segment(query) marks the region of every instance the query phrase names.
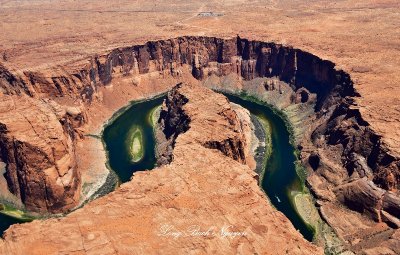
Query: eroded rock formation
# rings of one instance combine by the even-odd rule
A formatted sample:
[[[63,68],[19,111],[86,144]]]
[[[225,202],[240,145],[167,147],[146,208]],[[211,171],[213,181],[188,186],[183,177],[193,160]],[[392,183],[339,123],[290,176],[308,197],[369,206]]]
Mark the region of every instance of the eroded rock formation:
[[[221,96],[216,105],[223,110],[210,111],[215,112],[224,120],[226,126],[232,126],[232,129],[223,130],[223,133],[213,134],[216,139],[212,140],[206,138],[211,136],[209,132],[215,132],[215,130],[203,130],[202,132],[198,132],[194,138],[204,146],[211,149],[216,149],[220,151],[225,155],[242,163],[246,163],[246,158],[251,157],[249,151],[245,148],[247,147],[244,133],[242,129],[242,124],[234,110],[230,107],[227,99]],[[183,93],[179,93],[181,84],[178,84],[168,95],[160,115],[161,126],[167,139],[169,140],[168,151],[161,157],[167,157],[171,162],[172,158],[172,150],[175,145],[175,141],[179,134],[186,132],[190,128],[191,118],[183,111],[183,107],[188,101],[188,100]],[[212,108],[213,105],[204,104],[203,108]]]
[[[210,76],[234,75],[244,80],[249,80],[259,77],[274,77],[286,83],[296,92],[293,102],[299,104],[315,101],[314,116],[313,122],[300,144],[299,148],[304,148],[301,153],[301,159],[305,165],[311,165],[307,183],[317,199],[326,220],[335,228],[330,212],[342,209],[335,207],[341,203],[378,221],[384,221],[393,226],[397,226],[400,205],[396,202],[399,196],[400,180],[400,156],[389,150],[381,138],[362,117],[354,99],[358,95],[348,74],[336,69],[333,63],[301,50],[272,43],[245,40],[241,38],[225,39],[209,37],[181,37],[172,39],[149,42],[143,45],[115,49],[107,54],[96,56],[71,71],[53,69],[44,73],[26,71],[17,75],[0,65],[0,89],[6,96],[26,94],[36,99],[42,98],[65,97],[81,100],[88,104],[94,99],[100,86],[106,86],[111,83],[113,78],[143,75],[150,73],[157,73],[163,76],[180,77],[183,73],[190,72],[196,79],[203,80]],[[204,145],[217,148],[226,155],[236,155],[238,162],[244,162],[243,155],[238,154],[242,145],[236,140],[229,139],[210,141]],[[278,90],[283,93],[277,84],[261,84],[268,91]],[[365,203],[351,203],[362,197],[366,198]],[[166,162],[172,160],[172,154],[166,154]],[[171,138],[175,139],[174,131],[167,131]],[[186,125],[182,125],[182,130],[188,129]]]
[[[74,142],[76,134],[74,128],[82,125],[85,120],[80,111],[70,109],[66,110],[51,100],[35,100],[26,96],[0,96],[0,158],[6,165],[6,177],[10,191],[21,199],[28,210],[43,213],[49,212],[57,213],[65,211],[74,207],[78,204],[80,195],[80,174],[76,167]]]
[[[307,91],[318,94],[316,110],[320,117],[330,115],[330,120],[315,132],[330,136],[327,142],[331,145],[342,143],[343,164],[351,171],[357,163],[353,153],[365,158],[368,166],[371,170],[373,179],[376,184],[385,189],[398,189],[400,181],[399,158],[390,153],[377,135],[373,133],[361,116],[358,110],[353,107],[354,103],[352,97],[358,97],[348,74],[335,69],[333,63],[319,58],[309,53],[296,49],[272,43],[266,43],[238,38],[230,39],[223,39],[208,37],[183,37],[161,41],[149,42],[144,45],[116,49],[106,55],[94,57],[86,67],[74,73],[68,74],[51,74],[49,78],[45,78],[39,73],[26,73],[21,77],[17,77],[6,71],[3,72],[2,87],[7,94],[25,91],[30,95],[53,96],[57,95],[64,96],[69,95],[90,101],[97,86],[109,84],[113,77],[135,74],[143,74],[155,71],[178,77],[185,67],[189,66],[194,77],[201,79],[213,74],[220,76],[235,73],[247,80],[259,77],[276,77],[290,84],[294,89],[305,88],[300,91]],[[362,141],[362,145],[356,147],[344,141],[357,140],[357,137],[370,137]],[[302,93],[300,100],[305,100],[306,94]],[[347,137],[338,137],[339,133]],[[45,86],[47,90],[39,89]],[[346,128],[346,132],[340,130]]]
[[[256,175],[247,165],[237,161],[238,155],[224,155],[226,152],[204,146],[210,141],[222,141],[231,138],[245,145],[243,133],[238,128],[238,118],[225,97],[197,85],[179,85],[169,95],[169,102],[164,110],[170,113],[163,115],[164,131],[168,134],[168,123],[190,123],[178,132],[174,132],[175,141],[171,163],[151,171],[137,172],[131,181],[122,185],[119,189],[62,218],[34,222],[18,226],[14,225],[6,232],[4,241],[0,240],[0,254],[55,254],[64,253],[97,254],[183,254],[187,253],[212,254],[322,254],[322,248],[318,248],[305,240],[284,215],[273,208],[257,184]],[[172,114],[178,111],[182,114]]]
[[[183,111],[183,107],[189,100],[182,94],[178,94],[178,89],[173,89],[167,96],[160,113],[160,120],[159,118],[160,127],[165,136],[166,142],[164,151],[158,155],[158,160],[159,164],[166,164],[171,162],[173,157],[172,153],[175,145],[175,141],[179,134],[186,132],[189,128],[190,122],[190,117]],[[182,84],[179,84],[178,87]]]

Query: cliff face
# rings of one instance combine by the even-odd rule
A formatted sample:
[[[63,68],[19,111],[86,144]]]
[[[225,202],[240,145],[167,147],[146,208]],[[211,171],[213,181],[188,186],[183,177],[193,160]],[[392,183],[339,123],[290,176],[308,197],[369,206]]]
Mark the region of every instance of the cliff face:
[[[400,186],[400,156],[389,150],[382,139],[362,117],[354,101],[358,95],[348,74],[336,69],[333,63],[301,50],[276,44],[257,41],[250,41],[242,38],[224,39],[209,37],[180,37],[168,40],[152,41],[142,45],[115,49],[107,54],[94,57],[71,72],[54,69],[42,73],[27,71],[17,75],[0,66],[0,89],[6,99],[15,95],[26,94],[36,99],[60,97],[81,100],[89,104],[93,101],[100,86],[106,86],[111,83],[113,78],[153,73],[180,78],[188,69],[196,79],[202,80],[212,75],[220,76],[235,74],[245,80],[249,80],[259,77],[277,77],[288,84],[296,93],[295,103],[303,103],[311,94],[316,95],[315,118],[309,137],[305,137],[301,143],[311,140],[310,148],[315,152],[301,151],[303,163],[311,162],[308,184],[316,197],[325,203],[343,203],[351,209],[364,213],[379,221],[384,221],[396,227],[398,220],[398,190]],[[175,145],[178,135],[187,130],[192,122],[191,118],[184,118],[184,114],[171,108],[181,109],[188,102],[183,97],[175,102],[171,98],[164,108],[164,131],[169,140],[169,149],[164,156],[164,163],[169,162],[173,159],[172,150]],[[233,135],[200,142],[206,147],[216,149],[239,162],[246,162],[246,156],[241,153],[243,149],[242,139],[238,136]],[[16,178],[10,167],[8,171],[10,189],[18,195]],[[77,133],[76,128],[63,124],[63,128],[70,137]],[[218,114],[227,119],[233,120],[232,113],[227,109]],[[9,155],[14,154],[12,147],[3,145],[2,154]],[[21,170],[28,176],[35,175],[33,171]],[[29,160],[35,161],[35,154],[29,153]],[[26,186],[25,182],[18,181],[20,188]],[[79,118],[71,122],[76,125],[80,122]],[[174,125],[179,126],[177,130],[172,129]],[[36,200],[47,200],[37,196]],[[4,138],[3,144],[10,144]],[[71,155],[71,162],[75,161]]]
[[[76,134],[73,130],[74,126],[79,126],[80,122],[84,120],[80,113],[74,113],[70,108],[69,113],[53,101],[35,100],[26,96],[0,96],[0,158],[6,165],[6,177],[9,188],[12,193],[19,197],[29,211],[58,213],[70,209],[78,204],[80,192],[80,174],[77,170],[74,151],[74,142]],[[57,109],[59,117],[53,112]]]
[[[233,126],[233,132],[221,134],[220,138],[213,140],[204,140],[203,134],[208,132],[204,130],[203,132],[194,137],[204,146],[211,149],[216,149],[220,151],[225,155],[242,163],[246,163],[246,158],[250,157],[249,153],[246,149],[246,143],[241,123],[236,113],[229,106],[229,102],[224,97],[220,97],[218,106],[224,105],[221,111],[216,112],[229,125]],[[189,100],[181,91],[185,91],[185,88],[179,87],[183,84],[179,84],[170,92],[169,92],[160,114],[160,123],[166,138],[169,144],[167,151],[160,157],[167,158],[169,163],[172,159],[172,150],[175,145],[176,138],[181,134],[187,131],[190,128],[191,118],[184,112],[183,107]],[[204,109],[210,107],[206,103],[201,107]]]
[[[163,105],[161,110],[160,115],[159,123],[163,133],[166,141],[164,145],[165,149],[158,156],[158,164],[166,164],[171,162],[173,158],[172,152],[175,145],[176,138],[181,134],[185,132],[189,129],[190,125],[190,118],[183,110],[183,106],[188,102],[188,98],[187,98],[182,94],[178,92],[178,89],[181,84],[180,84],[174,89],[169,92]]]
[[[4,241],[0,240],[0,254],[57,254],[61,253],[98,254],[184,254],[188,253],[205,254],[323,254],[322,250],[303,239],[301,235],[282,214],[272,207],[258,185],[255,174],[248,166],[226,156],[221,151],[204,146],[207,141],[220,141],[231,138],[246,143],[238,127],[237,116],[225,97],[203,87],[188,84],[178,86],[170,92],[169,99],[177,104],[170,103],[163,109],[175,116],[185,116],[181,121],[191,120],[187,128],[174,134],[175,140],[171,163],[150,171],[137,172],[131,181],[122,185],[119,189],[104,197],[98,199],[63,218],[38,221],[22,225],[14,225],[6,232]],[[164,115],[163,119],[166,123],[180,121]],[[185,104],[180,104],[182,98],[186,98]],[[174,115],[173,112],[180,112],[185,114]],[[220,114],[229,111],[230,115]]]
[[[323,123],[323,127],[315,131],[329,137],[328,145],[336,145],[341,143],[342,163],[351,173],[357,164],[356,155],[364,158],[371,173],[371,177],[377,185],[385,189],[398,189],[400,184],[399,157],[391,154],[378,136],[369,128],[369,124],[363,120],[359,111],[353,107],[353,98],[358,96],[354,89],[349,75],[342,71],[335,70],[333,63],[319,58],[309,53],[296,49],[272,43],[268,43],[237,38],[233,39],[223,39],[208,37],[181,37],[173,39],[151,42],[141,45],[116,49],[106,55],[94,57],[86,67],[74,73],[68,74],[50,74],[50,78],[44,78],[42,74],[25,72],[23,76],[18,78],[7,72],[3,72],[3,85],[7,82],[8,86],[4,85],[6,94],[15,91],[26,92],[31,95],[46,96],[71,96],[90,101],[99,86],[109,84],[114,77],[153,72],[160,72],[168,75],[179,76],[182,72],[184,66],[189,66],[195,78],[202,79],[213,74],[220,76],[235,73],[247,80],[259,77],[277,77],[291,85],[294,90],[304,89],[317,94],[316,114],[321,117],[331,116],[327,123]],[[349,125],[344,127],[339,125],[344,118]],[[357,140],[360,144],[356,146],[346,141]],[[368,141],[363,139],[356,139],[365,136],[369,137]]]
[[[326,141],[328,145],[339,146],[342,151],[342,161],[350,176],[362,177],[366,176],[370,178],[381,187],[387,190],[395,190],[399,188],[399,171],[400,161],[387,150],[381,142],[381,138],[372,131],[368,123],[365,122],[359,112],[351,107],[352,100],[348,98],[344,100],[335,109],[327,123],[322,127],[324,128],[323,135],[325,135]],[[314,136],[317,140],[320,135],[319,129],[315,131]]]

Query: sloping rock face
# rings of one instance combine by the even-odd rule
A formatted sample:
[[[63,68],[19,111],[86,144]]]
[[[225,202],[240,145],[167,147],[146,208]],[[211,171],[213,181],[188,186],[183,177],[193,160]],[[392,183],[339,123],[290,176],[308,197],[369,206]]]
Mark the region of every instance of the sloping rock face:
[[[2,91],[7,94],[20,94],[25,92],[26,94],[31,95],[32,95],[29,90],[28,90],[24,81],[20,78],[11,73],[9,70],[0,63],[0,87]]]
[[[1,82],[4,93],[25,93],[36,96],[65,96],[69,95],[90,102],[98,87],[109,84],[114,77],[157,72],[178,77],[184,71],[185,67],[189,67],[194,77],[201,80],[211,75],[221,76],[234,73],[246,80],[258,77],[276,77],[290,84],[295,91],[299,90],[317,94],[316,114],[323,120],[320,128],[315,130],[314,138],[323,138],[328,146],[339,146],[342,163],[351,174],[354,170],[366,172],[378,186],[388,190],[400,189],[400,162],[399,155],[395,155],[389,151],[379,135],[374,133],[355,106],[353,98],[358,95],[348,74],[342,71],[336,70],[334,63],[319,58],[307,52],[278,44],[247,40],[239,38],[229,39],[223,39],[210,37],[182,37],[166,40],[156,41],[130,47],[116,49],[105,55],[95,57],[85,66],[73,73],[55,72],[45,75],[38,73],[26,72],[20,78],[4,70]],[[360,170],[359,159],[366,161],[365,166]],[[365,136],[368,139],[358,139]]]
[[[0,158],[6,165],[6,178],[10,191],[22,200],[28,210],[43,213],[58,213],[73,208],[79,202],[80,190],[80,174],[77,170],[74,151],[74,142],[75,138],[74,127],[80,126],[84,119],[80,112],[68,112],[54,102],[34,100],[26,96],[0,96]],[[58,111],[58,117],[54,111]]]
[[[166,164],[171,162],[173,157],[173,149],[175,145],[175,141],[178,135],[186,132],[189,128],[190,119],[188,115],[184,112],[182,108],[189,100],[182,94],[178,94],[178,90],[176,89],[168,93],[167,97],[164,103],[160,113],[160,117],[159,121],[160,127],[165,137],[166,142],[163,145],[164,149],[158,154],[161,154],[157,156],[159,164]]]
[[[230,107],[227,98],[220,96],[217,104],[222,110],[210,111],[215,112],[225,121],[224,125],[233,127],[228,134],[225,129],[220,131],[224,133],[212,134],[217,139],[213,140],[206,138],[210,136],[209,132],[215,132],[215,130],[209,130],[205,129],[200,132],[195,133],[194,139],[204,145],[205,147],[219,150],[225,155],[230,157],[242,163],[246,163],[246,158],[251,157],[246,149],[247,147],[244,132],[242,129],[242,125],[235,111]],[[172,148],[174,147],[177,136],[182,133],[186,132],[189,128],[191,120],[182,109],[189,99],[185,97],[183,93],[178,93],[180,88],[183,92],[186,87],[181,89],[182,84],[180,84],[169,93],[161,111],[160,117],[161,126],[170,145],[168,147],[170,152],[165,153],[172,155]],[[204,104],[203,108],[213,107],[213,105]],[[173,157],[168,157],[170,162]],[[217,94],[214,98],[218,98]]]
[[[265,195],[258,186],[255,174],[248,166],[240,162],[238,155],[227,155],[220,147],[213,149],[206,145],[208,141],[221,141],[231,138],[246,144],[243,136],[238,129],[237,116],[230,106],[226,98],[205,88],[193,85],[180,85],[170,92],[167,113],[161,118],[167,128],[170,122],[187,124],[186,128],[174,132],[175,142],[172,154],[172,162],[154,170],[136,173],[130,182],[123,184],[118,190],[87,205],[63,218],[38,221],[22,225],[14,225],[6,232],[4,241],[0,241],[0,254],[181,254],[193,253],[199,254],[324,254],[321,249],[304,240],[282,213],[272,208]],[[182,122],[175,116],[185,116]],[[183,97],[185,103],[181,104]],[[182,113],[177,115],[172,112]]]
[[[386,222],[392,226],[398,226],[400,204],[396,202],[399,196],[400,180],[400,154],[390,150],[383,140],[363,118],[354,99],[359,96],[353,87],[353,82],[348,74],[335,68],[335,64],[298,49],[277,44],[239,38],[225,39],[210,37],[187,37],[148,42],[143,45],[119,48],[102,55],[97,55],[86,61],[78,63],[67,72],[62,68],[54,68],[41,72],[26,71],[16,74],[0,65],[0,91],[7,96],[26,94],[36,99],[43,98],[69,98],[82,101],[89,105],[95,100],[99,88],[111,84],[114,78],[151,74],[155,73],[161,76],[180,78],[183,73],[190,72],[192,76],[199,80],[203,80],[210,76],[235,75],[243,80],[249,80],[259,77],[276,77],[285,82],[296,92],[292,103],[307,103],[308,99],[316,95],[316,102],[312,123],[302,141],[298,141],[303,164],[310,166],[307,183],[321,206],[321,210],[326,212],[333,204],[339,208],[344,204],[353,210],[363,213],[372,219]],[[239,154],[243,145],[235,139],[228,138],[208,141],[203,145],[210,148],[215,148],[240,162],[245,162],[245,156]],[[173,157],[171,153],[166,153],[164,162],[170,162]],[[277,89],[274,84],[266,84],[265,90]],[[165,131],[171,133],[170,148],[174,146],[174,134],[170,131]],[[335,228],[332,218],[323,218]],[[182,130],[188,128],[183,121]],[[363,228],[355,225],[354,229]],[[358,200],[365,198],[365,202]]]

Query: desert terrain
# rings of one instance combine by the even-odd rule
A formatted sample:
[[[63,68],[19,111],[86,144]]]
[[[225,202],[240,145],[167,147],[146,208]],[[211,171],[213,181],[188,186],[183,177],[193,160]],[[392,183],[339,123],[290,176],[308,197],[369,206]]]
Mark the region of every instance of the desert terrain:
[[[294,127],[300,160],[307,170],[307,184],[323,222],[331,228],[342,254],[400,254],[400,248],[400,92],[400,3],[396,1],[256,1],[67,1],[0,1],[0,134],[1,150],[8,174],[8,190],[6,180],[0,180],[1,193],[13,202],[39,214],[62,213],[86,203],[86,199],[105,181],[108,171],[106,165],[107,157],[101,141],[90,137],[100,136],[105,124],[116,111],[133,100],[144,99],[166,92],[182,81],[186,84],[169,96],[177,102],[169,104],[167,113],[185,111],[184,115],[159,118],[176,129],[168,156],[173,160],[151,172],[139,173],[112,193],[89,203],[65,217],[12,226],[0,241],[1,254],[89,254],[155,254],[158,248],[169,254],[186,253],[279,254],[323,254],[331,254],[327,239],[309,242],[300,235],[285,216],[273,207],[257,184],[260,180],[251,171],[253,161],[242,149],[251,136],[239,128],[237,117],[220,96],[203,87],[214,87],[219,82],[234,92],[239,88],[252,93],[267,94],[263,99],[287,114]],[[231,242],[214,238],[194,241],[190,238],[158,240],[152,233],[167,220],[186,226],[185,217],[212,225],[220,225],[226,222],[247,229],[251,235]],[[268,53],[285,55],[270,66],[270,75],[260,71],[258,63]],[[273,83],[256,84],[257,76],[275,76],[275,72],[284,83],[277,93]],[[235,187],[222,196],[204,191],[219,185],[220,191]],[[174,124],[186,121],[188,115],[192,126],[188,129]],[[197,154],[209,158],[209,162],[190,160]],[[332,91],[313,89],[321,85],[333,85]],[[299,84],[309,78],[305,68],[309,64],[311,84]],[[232,171],[221,171],[213,175],[224,164],[229,165]],[[307,115],[310,105],[316,106],[315,115]],[[52,237],[48,240],[45,233],[51,229]],[[194,169],[205,167],[202,175]],[[183,96],[189,103],[179,103]],[[151,194],[145,199],[139,194]],[[190,179],[196,188],[191,190]],[[142,221],[140,214],[148,215]]]
[[[351,74],[357,89],[362,96],[358,103],[363,115],[384,138],[394,151],[400,154],[399,116],[399,77],[398,73],[399,59],[399,13],[400,3],[396,1],[351,1],[209,1],[205,3],[200,1],[120,1],[107,3],[95,1],[1,1],[1,26],[2,34],[0,40],[2,63],[13,71],[38,70],[57,67],[72,68],[78,60],[84,60],[91,56],[119,47],[145,43],[150,40],[166,39],[184,35],[202,35],[222,37],[232,37],[239,35],[244,38],[281,43],[297,47],[334,62],[340,68]],[[202,11],[209,11],[224,15],[215,17],[197,16]]]

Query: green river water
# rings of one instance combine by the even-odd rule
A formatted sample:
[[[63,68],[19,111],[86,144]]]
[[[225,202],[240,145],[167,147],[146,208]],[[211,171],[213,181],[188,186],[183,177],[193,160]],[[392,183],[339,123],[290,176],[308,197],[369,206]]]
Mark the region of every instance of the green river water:
[[[294,205],[294,194],[303,191],[304,187],[303,183],[296,173],[295,160],[296,162],[295,150],[293,146],[290,142],[290,134],[282,117],[278,114],[269,106],[233,95],[226,95],[229,100],[246,108],[254,115],[268,122],[271,137],[272,153],[266,164],[264,176],[262,180],[262,187],[267,194],[274,206],[288,217],[296,228],[302,233],[305,238],[311,241],[313,238],[314,232],[312,228],[304,222],[297,212]],[[154,110],[161,105],[164,97],[160,96],[146,101],[135,102],[118,114],[105,128],[103,134],[103,138],[108,154],[108,163],[110,167],[118,176],[120,182],[128,182],[134,172],[142,170],[150,170],[154,168],[156,163],[155,152],[155,142],[151,117]],[[0,213],[0,234],[11,225],[20,221],[12,217]]]

